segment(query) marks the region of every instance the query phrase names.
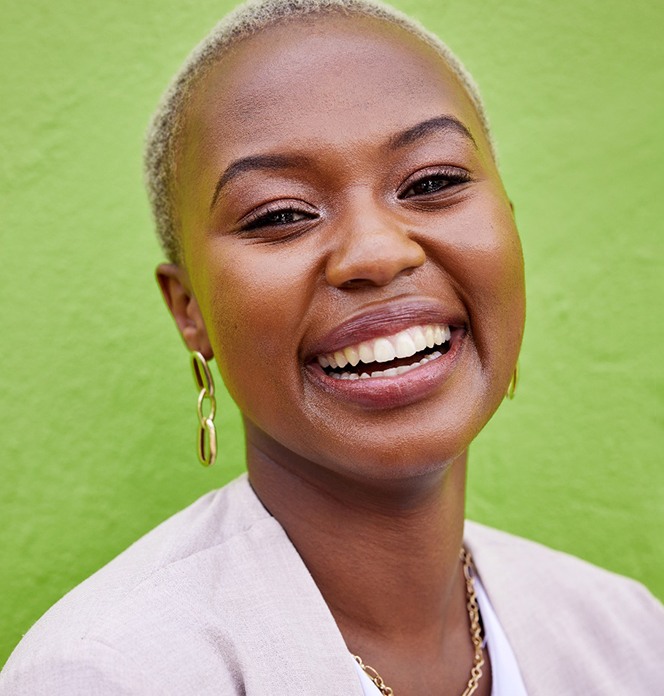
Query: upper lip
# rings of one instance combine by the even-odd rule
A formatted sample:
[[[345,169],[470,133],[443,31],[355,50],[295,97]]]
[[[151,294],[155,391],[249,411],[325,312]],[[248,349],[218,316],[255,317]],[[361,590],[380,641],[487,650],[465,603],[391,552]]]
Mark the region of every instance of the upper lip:
[[[309,350],[305,362],[315,359],[317,355],[332,353],[345,347],[381,337],[391,335],[412,326],[432,324],[445,324],[451,328],[465,326],[465,321],[461,313],[444,308],[436,301],[417,299],[390,302],[379,307],[363,311],[340,324],[317,340]]]

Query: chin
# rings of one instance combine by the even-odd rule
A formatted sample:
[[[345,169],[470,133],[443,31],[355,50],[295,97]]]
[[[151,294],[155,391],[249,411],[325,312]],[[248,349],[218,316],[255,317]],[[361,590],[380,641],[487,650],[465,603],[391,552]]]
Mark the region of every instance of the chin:
[[[304,390],[304,398],[295,394],[283,401],[279,413],[292,413],[290,420],[275,417],[275,411],[265,408],[269,399],[263,399],[261,411],[253,421],[257,425],[248,434],[271,459],[285,463],[295,457],[301,470],[326,470],[357,480],[393,481],[420,478],[444,472],[463,455],[502,401],[502,395],[494,393],[484,376],[475,371],[472,380],[467,373],[459,375],[425,398],[390,408],[378,408],[357,403],[356,399],[339,399],[336,394],[327,394],[321,399],[319,390]]]
[[[341,474],[384,481],[415,478],[443,472],[462,456],[483,425],[473,419],[454,422],[438,422],[430,417],[402,423],[395,422],[395,414],[377,414],[376,427],[370,427],[365,423],[346,424],[339,430],[318,433],[316,450],[304,454],[306,458]]]

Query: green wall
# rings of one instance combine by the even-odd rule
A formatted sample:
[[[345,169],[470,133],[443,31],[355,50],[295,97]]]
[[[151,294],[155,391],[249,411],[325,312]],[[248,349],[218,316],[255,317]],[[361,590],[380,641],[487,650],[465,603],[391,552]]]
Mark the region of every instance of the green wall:
[[[153,282],[153,268],[160,259],[141,183],[141,147],[144,127],[162,89],[189,49],[233,3],[228,0],[50,1],[1,2],[0,49],[3,71],[0,95],[0,239],[2,299],[0,397],[0,665],[30,625],[60,596],[161,520],[243,470],[239,416],[225,398],[219,423],[223,454],[215,470],[203,470],[194,458],[194,389],[186,355]],[[482,0],[402,0],[396,3],[439,32],[465,60],[483,89],[499,145],[506,183],[515,203],[527,260],[529,303],[520,388],[515,402],[506,403],[472,449],[469,499],[469,516],[544,542],[646,582],[657,595],[664,597],[662,425],[663,419],[661,222],[664,218],[662,124],[664,82],[660,50],[664,5],[647,0]]]

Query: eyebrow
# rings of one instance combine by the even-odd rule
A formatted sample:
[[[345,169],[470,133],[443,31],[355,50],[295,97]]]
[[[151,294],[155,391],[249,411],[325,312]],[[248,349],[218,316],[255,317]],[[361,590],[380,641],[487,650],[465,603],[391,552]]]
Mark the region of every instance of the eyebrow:
[[[305,158],[282,155],[259,155],[243,157],[233,161],[224,171],[217,182],[210,206],[211,210],[214,206],[222,188],[234,178],[245,172],[255,170],[274,170],[287,169],[300,165],[304,163]]]
[[[257,155],[244,157],[233,161],[224,171],[217,182],[210,206],[210,210],[213,209],[223,187],[236,177],[245,172],[256,170],[281,170],[291,168],[303,164],[307,158],[274,154],[272,155]],[[390,149],[398,149],[411,144],[434,133],[445,132],[455,132],[465,136],[477,149],[477,144],[467,127],[455,117],[447,115],[443,115],[423,121],[409,128],[390,137],[387,144]]]
[[[411,144],[431,134],[439,132],[455,132],[462,135],[466,138],[477,148],[477,143],[468,129],[461,121],[452,116],[446,115],[442,115],[421,122],[393,136],[389,139],[388,144],[391,149],[397,149]]]

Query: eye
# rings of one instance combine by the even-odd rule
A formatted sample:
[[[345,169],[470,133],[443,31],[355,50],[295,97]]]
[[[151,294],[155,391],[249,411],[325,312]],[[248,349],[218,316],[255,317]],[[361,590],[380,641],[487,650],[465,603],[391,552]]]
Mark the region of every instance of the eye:
[[[398,194],[398,199],[405,199],[417,197],[429,197],[446,190],[451,189],[468,182],[472,179],[467,171],[454,167],[447,168],[439,168],[421,171],[408,179]]]
[[[240,223],[241,230],[246,231],[256,230],[264,228],[272,228],[294,226],[305,221],[316,219],[318,217],[316,213],[297,207],[291,204],[276,203],[251,213],[247,216]]]

